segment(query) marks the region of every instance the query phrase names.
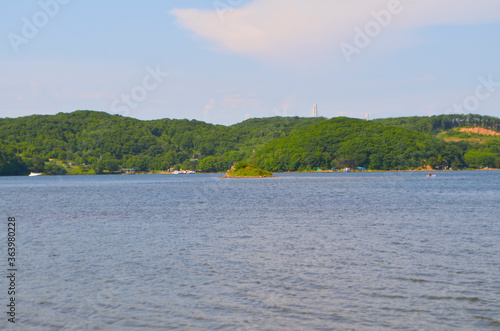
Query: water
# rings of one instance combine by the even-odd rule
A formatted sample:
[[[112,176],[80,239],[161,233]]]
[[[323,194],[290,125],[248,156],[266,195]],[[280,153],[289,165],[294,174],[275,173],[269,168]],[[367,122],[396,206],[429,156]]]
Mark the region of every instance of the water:
[[[155,330],[181,329],[256,330],[482,330],[500,329],[500,172],[446,172],[427,179],[425,173],[285,174],[266,179],[221,179],[216,175],[89,176],[0,178],[1,217],[15,216],[17,220],[17,328],[24,330],[133,330],[141,328]],[[6,278],[0,284],[0,300],[7,304],[7,282]],[[2,268],[7,269],[5,243]],[[0,327],[9,327],[4,314]]]

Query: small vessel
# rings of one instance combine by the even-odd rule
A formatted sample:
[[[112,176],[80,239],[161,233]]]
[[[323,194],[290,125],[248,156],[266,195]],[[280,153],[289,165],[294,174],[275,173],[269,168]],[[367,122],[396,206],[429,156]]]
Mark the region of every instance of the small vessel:
[[[434,173],[433,175],[431,171],[429,171],[429,175],[428,173],[427,177],[436,177],[436,176]]]
[[[28,175],[31,177],[36,176],[40,176],[43,174],[41,173],[36,173],[32,172]]]
[[[184,170],[180,169],[182,170],[177,170],[171,173],[174,174],[194,174],[197,172],[190,170]]]

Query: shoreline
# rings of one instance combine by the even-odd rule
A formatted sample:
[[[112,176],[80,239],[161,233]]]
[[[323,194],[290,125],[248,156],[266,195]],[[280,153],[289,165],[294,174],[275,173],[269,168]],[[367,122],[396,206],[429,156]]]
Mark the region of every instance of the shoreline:
[[[428,171],[435,172],[450,172],[473,171],[500,171],[500,168],[491,168],[489,169],[471,169],[455,170],[451,169],[443,170],[439,170],[431,169],[433,170],[421,169],[396,170],[376,170],[356,171],[351,171],[346,173],[362,173],[385,172],[430,172]],[[272,173],[330,173],[345,173],[342,171],[337,171],[325,170],[323,171],[293,171],[275,172]]]
[[[238,179],[243,178],[272,178],[277,177],[273,175],[269,176],[237,176],[226,174],[225,175],[220,177],[221,178],[234,178]]]
[[[355,171],[351,171],[347,173],[363,173],[406,172],[429,172],[427,171],[436,172],[459,172],[466,171],[464,172],[481,171],[500,171],[500,169],[496,168],[489,169],[476,169],[454,170],[449,169],[447,170],[431,170],[421,169],[399,170],[377,170]],[[42,174],[43,177],[48,176],[110,176],[125,175],[129,176],[138,175],[174,175],[174,173],[166,172],[156,172],[152,173],[138,173],[132,174],[118,173],[90,174],[76,174],[54,175],[48,175]],[[236,176],[228,175],[223,172],[199,172],[195,174],[225,174],[219,178],[267,178],[278,177],[276,176]],[[307,174],[316,173],[345,173],[345,172],[341,171],[337,171],[326,170],[322,171],[294,171],[272,172],[274,174],[286,174],[288,173],[292,174],[309,173]],[[19,176],[0,176],[1,177],[29,177],[26,175],[21,175]]]

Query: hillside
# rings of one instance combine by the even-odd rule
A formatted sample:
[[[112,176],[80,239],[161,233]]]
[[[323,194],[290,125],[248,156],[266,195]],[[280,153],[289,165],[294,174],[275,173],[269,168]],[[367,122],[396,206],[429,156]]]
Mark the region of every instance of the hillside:
[[[293,118],[285,118],[251,119],[229,127],[210,124],[194,120],[176,120],[166,119],[145,121],[94,111],[76,111],[71,113],[60,113],[56,115],[36,115],[24,117],[0,119],[0,150],[11,156],[22,154],[31,171],[41,171],[40,160],[58,159],[63,163],[92,166],[80,168],[85,173],[116,171],[120,168],[133,168],[139,171],[162,170],[171,168],[198,169],[205,171],[225,171],[235,162],[250,158],[254,150],[279,137],[285,136],[297,129],[323,119]]]
[[[302,129],[287,137],[274,141],[261,150],[256,157],[256,165],[272,171],[299,170],[322,168],[322,169],[350,167],[351,168],[360,167],[383,170],[416,168],[430,164],[434,167],[449,166],[456,168],[465,166],[460,147],[455,144],[445,142],[433,136],[402,128],[387,126],[367,121],[347,118],[333,118]]]
[[[465,127],[480,127],[491,130],[500,131],[500,118],[489,116],[485,116],[474,114],[451,114],[449,115],[441,115],[426,117],[420,117],[416,116],[412,117],[404,117],[380,119],[373,120],[373,122],[385,125],[402,127],[419,132],[433,134],[438,134],[438,133],[456,128]]]
[[[496,130],[500,119],[475,115],[456,117],[405,118],[368,121],[345,118],[324,119],[320,118],[279,117],[252,119],[230,126],[215,125],[195,120],[177,120],[165,119],[146,121],[94,111],[74,111],[76,112],[0,119],[0,175],[21,175],[31,171],[49,174],[79,174],[112,173],[122,168],[131,168],[143,172],[173,168],[194,169],[208,172],[225,171],[238,161],[254,162],[265,170],[278,171],[339,168],[360,166],[369,169],[404,169],[415,168],[429,164],[435,168],[500,167],[500,136],[481,136],[477,133],[456,131],[473,122],[481,124],[484,130]],[[444,130],[449,120],[457,127]]]
[[[482,144],[487,143],[492,141],[496,141],[500,140],[500,132],[480,127],[463,127],[461,128],[457,128],[442,132],[437,135],[440,138],[446,141],[463,141],[474,142]]]

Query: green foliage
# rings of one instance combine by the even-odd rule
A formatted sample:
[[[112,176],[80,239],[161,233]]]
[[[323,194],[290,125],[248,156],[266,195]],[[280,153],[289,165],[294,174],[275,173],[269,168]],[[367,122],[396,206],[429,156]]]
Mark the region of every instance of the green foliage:
[[[150,121],[145,121],[94,111],[74,111],[76,112],[0,119],[0,174],[24,174],[28,171],[50,173],[62,173],[59,169],[45,163],[49,158],[78,165],[67,168],[70,174],[104,173],[115,172],[122,168],[133,168],[138,171],[166,170],[170,167],[214,172],[224,171],[239,161],[251,162],[267,170],[276,171],[341,168],[359,166],[371,169],[408,169],[430,164],[435,168],[476,166],[480,164],[497,165],[497,157],[500,153],[500,138],[489,135],[487,139],[467,134],[468,140],[447,143],[442,138],[462,137],[461,133],[453,133],[452,129],[467,126],[482,126],[486,128],[497,130],[500,124],[500,118],[476,115],[450,115],[388,119],[371,121],[342,118],[327,120],[322,118],[277,117],[252,119],[230,126],[214,125],[199,121],[165,119]],[[480,151],[481,155],[470,153],[463,157],[469,151]],[[443,130],[449,131],[436,137]]]
[[[226,169],[221,161],[219,157],[211,156],[209,156],[199,161],[199,170],[203,172],[220,172],[225,170]]]
[[[28,167],[23,161],[20,157],[12,153],[5,152],[0,149],[0,176],[10,176],[25,175],[29,174]]]
[[[281,117],[259,118],[249,119],[243,122],[233,125],[232,127],[239,138],[240,144],[240,150],[244,153],[246,158],[253,156],[253,151],[261,148],[275,139],[282,138],[295,132],[299,129],[324,120],[326,118],[301,118],[296,116],[294,117]]]
[[[182,169],[198,169],[198,161],[190,160],[192,159],[186,159],[182,164]]]
[[[333,166],[338,168],[347,167],[362,167],[382,170],[415,168],[426,164],[426,159],[434,157],[436,166],[454,161],[454,156],[460,160],[460,155],[456,155],[452,145],[429,135],[401,128],[384,126],[371,122],[361,120],[345,118],[336,118],[329,120],[323,121],[302,129],[287,137],[273,141],[261,150],[256,157],[257,165],[267,170],[278,171],[312,169],[328,169]],[[442,155],[440,161],[437,160],[440,154]]]
[[[427,117],[417,117],[419,116],[379,119],[372,120],[376,123],[385,125],[402,127],[419,132],[425,133],[434,134],[460,127],[473,127],[477,126],[498,131],[500,130],[500,118],[485,116],[474,114],[453,114],[451,115],[442,115]]]
[[[475,167],[480,168],[487,167],[494,168],[498,159],[500,158],[500,154],[484,152],[477,150],[469,150],[464,157],[467,164],[471,167]]]
[[[242,161],[241,161],[237,163],[231,168],[232,169],[227,171],[227,175],[238,177],[268,177],[273,176],[271,172],[261,169],[255,166]]]
[[[53,162],[49,162],[45,167],[45,169],[44,174],[49,175],[65,175],[67,172],[67,170],[62,166]]]
[[[229,127],[209,124],[199,121],[165,119],[150,121],[145,121],[94,111],[76,111],[72,113],[60,113],[56,115],[34,115],[25,117],[0,119],[0,142],[4,142],[10,149],[23,154],[33,171],[44,171],[44,164],[38,161],[51,158],[78,164],[90,164],[92,169],[98,173],[116,171],[116,167],[133,168],[139,171],[164,170],[175,166],[206,171],[224,171],[234,163],[246,159],[251,159],[254,151],[274,139],[285,136],[300,128],[322,120],[321,118],[276,117],[261,119],[251,119]],[[212,156],[204,164],[188,160],[193,159],[202,160]],[[70,173],[80,173],[72,168]]]
[[[104,159],[106,160],[101,160],[96,162],[94,166],[94,169],[96,173],[110,172],[117,172],[119,169],[119,165],[117,160],[111,159]]]
[[[44,172],[45,170],[45,162],[39,157],[35,156],[31,161],[32,167],[30,170],[33,172],[40,173]]]
[[[235,171],[239,171],[250,166],[248,163],[241,161],[233,165],[233,167]]]

